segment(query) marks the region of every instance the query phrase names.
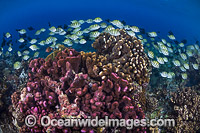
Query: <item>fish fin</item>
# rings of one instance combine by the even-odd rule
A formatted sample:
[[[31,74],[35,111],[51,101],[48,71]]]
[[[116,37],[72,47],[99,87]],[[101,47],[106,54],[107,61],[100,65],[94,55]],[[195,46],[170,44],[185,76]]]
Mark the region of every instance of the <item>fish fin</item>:
[[[168,33],[171,35],[174,35],[174,33],[170,30]]]
[[[31,26],[29,27],[28,28],[29,31],[31,31],[35,29]]]
[[[68,25],[64,24],[64,25],[63,29],[67,29],[68,27]]]
[[[140,28],[140,32],[141,34],[145,34],[146,33],[145,30],[146,29]]]
[[[174,40],[174,43],[178,45],[180,43],[178,41]]]
[[[107,19],[104,21],[109,22],[110,22],[110,19]]]
[[[123,19],[122,21],[122,24],[125,25],[126,25],[126,23]]]
[[[3,37],[6,37],[6,33],[3,33]]]
[[[62,28],[62,25],[59,25],[56,27],[61,28]]]
[[[187,42],[187,40],[185,39],[181,41],[182,43],[186,44]]]
[[[49,22],[48,21],[48,26],[51,27],[51,23]]]

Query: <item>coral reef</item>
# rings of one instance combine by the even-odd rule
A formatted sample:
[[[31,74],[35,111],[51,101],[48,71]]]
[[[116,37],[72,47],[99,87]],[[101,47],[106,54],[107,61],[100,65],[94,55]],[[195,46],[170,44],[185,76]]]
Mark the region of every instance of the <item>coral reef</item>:
[[[57,53],[63,50],[65,50],[66,47],[63,45],[61,45],[57,48],[59,49],[56,49],[50,54],[45,58],[45,61],[49,61],[47,60],[51,59],[53,60],[57,55]],[[50,52],[50,50],[48,50],[53,48],[48,47],[46,50],[46,52]]]
[[[59,131],[68,132],[73,131],[90,132],[99,130],[95,128],[85,128],[75,127],[71,128],[61,127],[43,127],[38,123],[32,128],[26,126],[24,123],[25,116],[31,114],[35,115],[38,121],[40,120],[42,116],[47,115],[53,118],[86,118],[90,116],[94,119],[97,115],[100,119],[106,116],[110,118],[123,118],[127,119],[131,118],[134,119],[138,118],[140,119],[145,118],[142,108],[138,106],[139,95],[135,91],[138,85],[132,85],[133,89],[129,89],[130,81],[127,80],[120,76],[112,70],[106,75],[106,81],[97,72],[92,70],[99,69],[92,65],[98,63],[93,61],[91,57],[97,56],[95,53],[80,53],[72,49],[66,49],[55,54],[56,56],[45,61],[44,59],[40,58],[32,60],[29,65],[30,70],[29,75],[29,80],[26,87],[21,91],[16,91],[12,96],[12,102],[13,104],[11,112],[16,120],[21,132],[38,132],[53,131],[57,132]],[[138,128],[134,128],[130,131],[142,131],[146,129],[139,127]],[[117,128],[116,131],[126,132],[127,128]],[[104,132],[114,130],[111,128],[105,128]],[[104,56],[98,55],[99,58]],[[146,79],[142,79],[146,82]]]
[[[5,98],[5,94],[8,89],[6,86],[7,85],[3,85],[0,89],[0,111],[2,111],[4,107],[4,102],[3,102]]]
[[[99,71],[99,75],[103,78],[108,75],[109,71],[113,71],[119,75],[121,77],[125,79],[129,82],[133,82],[134,81],[141,85],[149,82],[149,75],[151,70],[150,67],[150,63],[148,58],[144,51],[143,45],[141,44],[141,40],[139,40],[135,37],[132,37],[126,33],[127,32],[123,30],[119,30],[120,32],[120,36],[112,36],[108,33],[102,33],[95,41],[92,45],[97,51],[97,53],[99,56],[92,58],[92,61],[96,59],[99,64],[96,69],[100,69]],[[90,68],[97,67],[95,66],[91,64]],[[91,61],[87,58],[87,62]],[[95,72],[88,74],[91,75]]]
[[[194,90],[189,87],[186,87],[172,94],[171,103],[171,105],[174,110],[169,116],[176,119],[176,127],[173,129],[169,129],[176,132],[196,132],[200,127],[200,95],[196,95],[198,94]]]
[[[127,25],[125,21],[113,20],[108,19],[105,21],[98,17],[93,20],[73,20],[70,25],[66,25],[52,26],[46,29],[42,28],[34,34],[27,35],[25,29],[17,30],[20,44],[19,47],[9,32],[4,35],[0,52],[0,132],[72,132],[98,132],[96,133],[105,132],[173,132],[200,132],[200,104],[199,106],[200,98],[200,55],[199,40],[190,46],[190,41],[185,40],[179,40],[170,30],[168,35],[169,39],[154,32],[150,32],[136,26]],[[103,118],[107,116],[110,118],[154,119],[175,118],[177,127],[151,126],[145,128],[141,127],[135,127],[130,130],[118,127],[55,127],[51,126],[43,127],[40,122],[42,116],[47,116],[58,119],[73,118],[79,118],[83,119],[96,117]],[[36,126],[28,127],[24,124],[26,116],[31,115],[35,116],[37,120]],[[27,29],[35,31],[31,26]],[[44,33],[40,36],[43,31]]]
[[[19,87],[23,87],[26,84],[27,76],[26,72],[28,68],[27,66],[27,62],[23,61],[21,62],[22,66],[21,69],[16,70],[18,71],[13,70],[13,67],[12,60],[13,62],[17,59],[13,57],[15,56],[13,55],[12,55],[11,59],[4,59],[0,60],[0,115],[0,132],[8,132],[13,133],[17,132],[17,129],[14,124],[12,120],[12,115],[13,114],[9,113],[9,105],[11,105],[11,99],[10,97],[13,92]]]
[[[147,99],[146,102],[146,107],[147,105],[146,109],[148,109],[145,111],[150,112],[151,112],[151,113],[157,109],[158,107],[158,99],[155,97],[148,94],[146,98]]]
[[[143,47],[140,40],[139,41],[136,37],[132,37],[129,35],[123,30],[119,30],[120,32],[120,36],[113,36],[108,33],[102,33],[95,41],[92,45],[96,50],[97,52],[90,53],[81,52],[83,63],[82,62],[83,68],[87,68],[87,70],[83,70],[81,71],[86,71],[90,77],[97,80],[101,79],[105,81],[109,76],[111,72],[114,72],[121,77],[129,82],[128,87],[130,90],[136,87],[135,91],[138,91],[139,97],[139,102],[144,110],[146,109],[145,89],[149,82],[151,70],[151,65],[148,58],[145,53]]]

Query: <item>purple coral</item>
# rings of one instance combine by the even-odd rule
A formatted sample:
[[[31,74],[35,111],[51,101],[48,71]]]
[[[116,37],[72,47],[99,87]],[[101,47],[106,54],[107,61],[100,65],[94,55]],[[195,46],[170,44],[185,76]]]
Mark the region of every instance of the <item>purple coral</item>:
[[[29,65],[30,70],[29,77],[29,81],[26,88],[25,88],[20,92],[15,92],[12,96],[12,101],[14,110],[19,110],[19,112],[14,112],[17,114],[15,118],[19,121],[20,125],[20,132],[44,132],[50,130],[53,132],[69,132],[73,131],[90,132],[94,132],[95,128],[91,128],[89,127],[85,128],[77,127],[70,128],[62,127],[54,127],[50,126],[46,127],[42,127],[40,122],[39,122],[43,115],[47,115],[53,118],[67,118],[71,117],[82,118],[86,118],[89,116],[103,118],[107,116],[110,118],[138,119],[142,119],[145,117],[144,113],[141,108],[138,107],[136,103],[132,98],[134,94],[133,90],[129,91],[128,86],[128,81],[120,77],[115,73],[112,72],[109,77],[106,81],[96,81],[90,78],[87,73],[80,72],[82,66],[81,63],[81,56],[78,52],[73,49],[65,49],[64,51],[60,51],[54,59],[50,59],[46,61],[44,59],[40,58],[32,60]],[[25,117],[30,114],[35,115],[37,119],[37,124],[33,127],[27,127],[23,124]],[[145,128],[141,128],[141,127],[130,131],[141,131]],[[125,132],[127,130],[125,128],[117,129]],[[111,127],[104,130],[107,131],[111,130]]]

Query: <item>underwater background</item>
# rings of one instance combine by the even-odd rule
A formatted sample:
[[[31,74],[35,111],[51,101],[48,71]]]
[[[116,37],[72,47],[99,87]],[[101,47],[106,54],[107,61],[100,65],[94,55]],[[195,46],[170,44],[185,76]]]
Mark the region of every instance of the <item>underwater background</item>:
[[[84,1],[80,0],[72,1],[55,1],[51,0],[47,1],[39,1],[41,0],[29,1],[22,0],[16,1],[15,0],[5,1],[1,0],[1,19],[0,24],[1,28],[1,32],[12,31],[18,28],[26,27],[31,26],[35,26],[42,27],[47,26],[47,22],[51,22],[53,26],[54,25],[58,25],[66,23],[69,23],[70,20],[76,19],[80,19],[95,18],[96,16],[100,16],[104,19],[114,19],[125,20],[127,23],[136,25],[144,28],[150,31],[155,30],[160,31],[164,36],[169,30],[173,29],[173,31],[178,37],[183,38],[187,38],[191,40],[200,38],[198,32],[200,31],[199,24],[200,19],[199,16],[199,4],[200,4],[198,0],[175,0],[177,1],[169,0],[161,0],[157,1],[147,0],[132,0],[120,1],[122,0],[108,1],[104,0],[100,1],[94,1],[90,0]],[[156,26],[157,29],[153,28]]]
[[[77,117],[82,113],[86,116],[102,116],[107,115],[113,118],[140,118],[153,119],[166,118],[175,119],[176,123],[176,127],[136,127],[129,131],[130,132],[199,132],[200,124],[200,42],[200,1],[196,0],[103,0],[99,1],[91,0],[76,0],[72,1],[64,0],[8,0],[0,0],[0,42],[1,46],[0,53],[0,132],[70,132],[75,131],[80,132],[129,132],[123,128],[69,128],[65,129],[56,127],[43,127],[39,124],[33,127],[27,127],[24,123],[25,117],[30,114],[34,115],[39,119],[44,115],[48,115],[54,118],[67,118],[72,116]],[[92,100],[100,96],[96,102],[99,106],[94,103],[87,103],[88,99]],[[118,92],[114,89],[119,85],[122,90]],[[72,114],[69,110],[74,110],[77,114]],[[128,105],[128,111],[124,111]],[[107,106],[106,102],[112,104]],[[65,97],[62,99],[58,97]]]

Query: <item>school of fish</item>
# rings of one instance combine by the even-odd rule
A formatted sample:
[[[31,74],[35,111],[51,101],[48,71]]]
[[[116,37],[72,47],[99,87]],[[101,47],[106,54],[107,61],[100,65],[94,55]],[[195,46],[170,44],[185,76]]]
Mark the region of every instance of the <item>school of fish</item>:
[[[69,25],[59,26],[53,26],[49,23],[49,28],[41,28],[38,30],[33,29],[35,28],[30,27],[27,29],[17,29],[18,34],[17,39],[13,40],[13,36],[10,32],[4,33],[1,45],[0,52],[0,57],[6,57],[12,54],[16,54],[19,59],[13,65],[14,69],[19,69],[21,66],[20,60],[28,60],[31,58],[38,58],[41,53],[43,53],[41,49],[49,49],[45,51],[50,52],[54,50],[59,48],[60,45],[64,45],[67,47],[72,47],[75,45],[83,45],[90,44],[103,32],[109,33],[114,36],[120,36],[119,29],[125,29],[127,33],[131,36],[135,36],[140,39],[147,55],[150,59],[153,70],[159,70],[160,76],[166,79],[172,79],[177,76],[182,78],[182,80],[186,80],[188,77],[188,73],[191,69],[195,71],[199,69],[199,64],[195,61],[194,56],[200,56],[200,50],[198,41],[191,45],[187,44],[187,40],[178,41],[173,32],[169,31],[169,34],[164,37],[158,37],[159,33],[154,31],[147,32],[143,29],[133,25],[127,25],[124,21],[116,20],[104,20],[99,17],[93,19],[81,20],[75,20],[71,21]]]

